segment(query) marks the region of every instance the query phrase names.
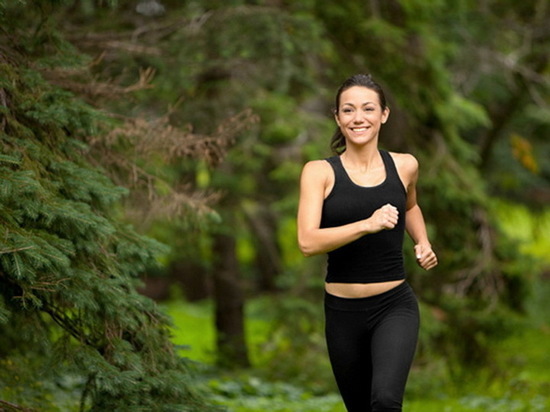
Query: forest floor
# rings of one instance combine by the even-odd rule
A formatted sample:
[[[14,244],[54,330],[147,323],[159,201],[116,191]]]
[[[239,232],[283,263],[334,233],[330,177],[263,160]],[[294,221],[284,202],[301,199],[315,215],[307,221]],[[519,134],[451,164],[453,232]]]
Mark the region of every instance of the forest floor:
[[[537,287],[529,308],[530,327],[500,342],[495,343],[493,347],[500,365],[505,369],[501,376],[488,379],[483,370],[464,374],[463,382],[442,385],[438,377],[417,368],[411,372],[403,412],[536,412],[550,411],[550,354],[548,343],[550,339],[550,315],[546,303],[550,298],[550,281],[544,281]],[[211,368],[210,377],[205,384],[215,402],[226,407],[229,412],[257,412],[262,411],[285,412],[346,412],[337,391],[328,391],[321,393],[290,381],[273,381],[265,378],[257,364],[262,355],[257,352],[268,334],[269,324],[265,319],[247,317],[247,336],[253,367],[248,370],[230,373],[221,373],[213,367],[215,338],[210,302],[194,304],[184,302],[179,298],[163,304],[174,323],[174,342],[181,346],[181,354],[207,368]]]

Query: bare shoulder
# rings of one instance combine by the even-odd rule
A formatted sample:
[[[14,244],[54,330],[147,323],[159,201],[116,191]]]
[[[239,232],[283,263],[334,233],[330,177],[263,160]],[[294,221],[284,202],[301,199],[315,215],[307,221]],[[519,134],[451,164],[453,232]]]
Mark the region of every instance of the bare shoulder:
[[[325,197],[327,196],[334,184],[335,178],[330,164],[325,160],[314,160],[306,163],[303,168],[301,179],[301,189],[306,193],[320,193]]]
[[[413,155],[406,153],[397,153],[391,152],[390,154],[392,157],[396,166],[397,171],[407,191],[414,190],[418,177],[418,172],[419,164],[417,160]]]
[[[323,180],[330,176],[331,172],[331,167],[329,163],[325,160],[313,160],[306,163],[303,168],[302,175],[305,177],[317,177]]]
[[[396,165],[396,167],[400,174],[409,176],[413,176],[417,174],[419,166],[418,160],[411,154],[407,153],[390,152],[390,156],[391,155]]]

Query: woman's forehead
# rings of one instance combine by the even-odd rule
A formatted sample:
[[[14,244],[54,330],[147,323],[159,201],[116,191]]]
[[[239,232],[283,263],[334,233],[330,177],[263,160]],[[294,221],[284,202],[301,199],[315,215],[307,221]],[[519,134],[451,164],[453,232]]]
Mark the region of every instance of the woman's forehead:
[[[357,105],[362,105],[370,103],[379,104],[379,97],[377,92],[373,90],[366,87],[360,86],[354,86],[343,91],[340,97],[340,105],[348,104]]]

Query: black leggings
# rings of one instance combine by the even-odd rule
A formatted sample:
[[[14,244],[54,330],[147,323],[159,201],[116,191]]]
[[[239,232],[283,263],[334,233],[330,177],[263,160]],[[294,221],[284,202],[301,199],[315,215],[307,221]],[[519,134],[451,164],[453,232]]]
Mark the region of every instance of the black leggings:
[[[394,288],[381,294],[365,298],[342,298],[325,293],[326,336],[329,356],[337,384],[348,412],[401,411],[405,386],[416,348],[419,325],[419,312],[416,297],[406,281]]]

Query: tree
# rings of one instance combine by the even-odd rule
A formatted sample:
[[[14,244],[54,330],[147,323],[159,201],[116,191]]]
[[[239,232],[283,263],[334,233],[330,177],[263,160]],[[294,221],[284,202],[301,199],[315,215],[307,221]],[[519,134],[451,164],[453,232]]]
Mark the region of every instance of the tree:
[[[300,100],[311,87],[301,70],[314,71],[313,64],[307,51],[318,49],[317,38],[308,39],[309,31],[317,29],[314,22],[304,16],[292,16],[278,8],[242,3],[229,6],[224,2],[209,2],[208,10],[197,8],[195,20],[202,22],[192,30],[182,30],[173,34],[172,42],[186,46],[176,49],[182,61],[193,60],[197,65],[194,72],[184,74],[191,78],[193,86],[183,94],[184,98],[194,101],[192,105],[183,105],[178,113],[202,133],[209,133],[218,121],[250,108],[257,119],[248,131],[239,135],[227,158],[214,169],[208,172],[210,187],[222,194],[217,207],[221,210],[222,225],[210,227],[207,236],[211,237],[214,251],[212,273],[214,291],[219,364],[227,366],[242,366],[249,364],[244,334],[243,319],[246,293],[264,285],[263,291],[276,289],[276,278],[282,270],[282,260],[278,240],[278,222],[282,215],[274,207],[287,193],[289,184],[293,184],[293,175],[285,173],[291,162],[300,155],[298,150],[293,150],[293,140],[298,132],[297,123],[312,124],[304,110],[296,109],[295,99]],[[237,242],[247,236],[252,240],[253,262],[242,262],[237,253]],[[297,115],[296,120],[278,128],[271,124],[283,116]],[[245,280],[245,268],[253,273],[253,279]],[[294,159],[288,159],[289,151]],[[182,79],[171,79],[174,83]]]
[[[113,121],[68,91],[44,79],[61,66],[79,67],[83,60],[43,19],[32,33],[11,26],[22,6],[7,8],[2,4],[0,10],[2,47],[0,51],[0,99],[2,106],[0,121],[0,199],[2,234],[0,241],[0,350],[2,395],[10,398],[1,403],[15,407],[39,407],[41,411],[54,406],[44,392],[73,375],[76,383],[68,389],[80,392],[80,410],[183,410],[194,411],[214,409],[195,388],[188,363],[178,355],[170,339],[170,321],[151,300],[139,294],[135,288],[140,285],[139,275],[155,264],[160,253],[166,253],[165,247],[153,239],[141,235],[126,222],[121,207],[121,198],[129,192],[112,182],[101,169],[91,164],[89,146],[84,142],[111,127]],[[41,377],[42,386],[35,384],[38,373]]]

